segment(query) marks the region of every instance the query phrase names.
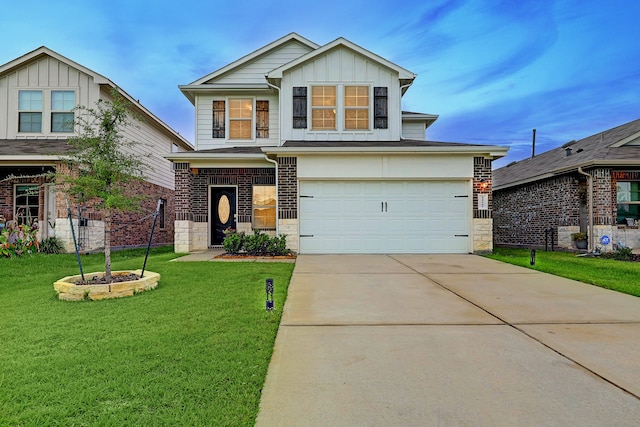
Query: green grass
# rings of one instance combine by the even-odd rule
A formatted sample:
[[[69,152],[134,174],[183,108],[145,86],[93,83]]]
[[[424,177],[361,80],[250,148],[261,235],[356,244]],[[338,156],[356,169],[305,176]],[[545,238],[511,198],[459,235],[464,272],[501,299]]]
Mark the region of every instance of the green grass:
[[[166,249],[153,249],[146,269],[162,274],[158,288],[132,297],[113,300],[73,302],[57,301],[52,284],[57,278],[78,273],[74,255],[36,255],[13,259],[0,259],[0,426],[41,426],[208,425],[253,426],[292,270],[293,264],[262,263],[167,262],[177,256]],[[112,264],[113,270],[141,268],[144,250],[114,252]],[[274,278],[276,311],[265,312],[264,282],[267,277]],[[85,255],[83,260],[85,272],[103,270],[103,255]]]
[[[495,248],[493,254],[486,256],[493,259],[529,268],[610,289],[636,296],[640,296],[640,262],[628,262],[592,257],[579,257],[572,253],[536,251],[536,261],[535,266],[530,266],[530,251],[525,249],[517,249]]]

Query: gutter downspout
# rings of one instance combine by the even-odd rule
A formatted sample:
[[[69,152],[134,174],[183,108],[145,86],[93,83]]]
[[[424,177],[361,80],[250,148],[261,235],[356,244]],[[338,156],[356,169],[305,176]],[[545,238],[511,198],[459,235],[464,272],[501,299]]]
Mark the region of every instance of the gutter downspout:
[[[400,140],[404,139],[403,132],[402,108],[402,93],[403,89],[408,87],[412,85],[413,83],[413,79],[410,83],[403,85],[401,85],[399,91],[399,109],[401,118],[400,123]],[[425,140],[426,138],[426,128],[425,130]]]
[[[275,168],[275,176],[276,198],[276,237],[280,236],[279,235],[279,198],[278,161],[271,159],[264,153],[265,160],[269,162],[274,164]],[[283,146],[282,133],[282,128],[281,124],[282,118],[282,104],[281,93],[280,88],[270,83],[265,74],[265,79],[268,86],[278,91],[279,115],[279,124],[278,128],[279,136],[279,141],[278,146]]]
[[[588,218],[589,216],[588,225],[588,251],[592,252],[594,247],[593,244],[594,235],[593,224],[593,177],[589,174],[583,171],[581,166],[577,168],[577,172],[587,177],[589,193],[588,198]]]

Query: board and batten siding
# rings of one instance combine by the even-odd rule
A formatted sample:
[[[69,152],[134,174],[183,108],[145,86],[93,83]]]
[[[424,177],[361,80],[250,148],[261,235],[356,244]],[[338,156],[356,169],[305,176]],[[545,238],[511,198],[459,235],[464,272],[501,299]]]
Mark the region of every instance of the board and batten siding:
[[[21,139],[36,138],[40,139],[53,138],[66,138],[70,134],[62,133],[50,133],[50,118],[51,94],[51,90],[74,90],[76,94],[76,105],[94,106],[99,96],[99,86],[93,83],[91,76],[52,57],[46,56],[33,61],[18,69],[0,78],[0,120],[0,139]],[[18,133],[18,90],[43,90],[43,133]]]
[[[257,95],[250,92],[233,92],[230,96],[216,95],[196,95],[196,150],[200,150],[222,148],[226,146],[274,146],[278,145],[280,136],[279,127],[279,100],[277,94],[266,94],[263,92]],[[269,101],[269,138],[257,138],[252,141],[237,141],[228,139],[228,126],[226,127],[225,138],[213,138],[213,100],[224,100],[226,108],[225,115],[225,119],[228,124],[228,98],[238,98],[249,97],[258,100],[264,100]],[[254,135],[255,133],[255,111],[254,113]]]
[[[274,49],[270,52],[266,53],[251,61],[216,78],[208,83],[253,84],[265,84],[265,76],[268,72],[285,64],[309,52],[311,48],[297,41],[293,40]]]
[[[345,47],[338,47],[329,51],[325,54],[284,72],[282,82],[282,131],[284,140],[330,140],[371,141],[400,140],[401,120],[399,78],[397,72],[381,65]],[[370,131],[312,131],[310,118],[307,124],[307,129],[294,129],[292,120],[293,114],[293,87],[309,87],[313,85],[369,85],[372,90],[370,94],[370,104],[373,105],[373,87],[388,87],[388,129],[373,129],[373,117],[370,118]],[[308,106],[308,118],[311,114],[311,96],[310,91],[307,98]],[[342,114],[339,110],[337,119],[342,121]],[[337,95],[341,96],[343,91],[339,88]],[[373,116],[373,108],[370,115]]]

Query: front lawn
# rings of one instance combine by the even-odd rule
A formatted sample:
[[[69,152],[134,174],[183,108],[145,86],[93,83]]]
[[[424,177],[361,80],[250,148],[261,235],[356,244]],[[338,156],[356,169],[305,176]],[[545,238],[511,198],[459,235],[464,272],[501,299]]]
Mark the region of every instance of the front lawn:
[[[74,255],[35,255],[14,259],[0,258],[0,425],[61,425],[70,426],[93,425],[253,425],[284,302],[294,264],[266,263],[170,262],[176,255],[166,249],[155,249],[146,268],[162,275],[158,288],[129,298],[88,302],[66,302],[57,300],[52,284],[57,278],[78,273]],[[144,251],[113,252],[113,270],[141,268]],[[265,278],[274,278],[276,312],[265,312]],[[83,255],[84,272],[103,271],[103,255]]]
[[[509,263],[522,266],[606,288],[636,296],[640,296],[640,262],[629,262],[593,257],[579,257],[573,253],[536,251],[536,261],[535,266],[530,266],[530,251],[525,249],[494,248],[494,253],[486,257]]]

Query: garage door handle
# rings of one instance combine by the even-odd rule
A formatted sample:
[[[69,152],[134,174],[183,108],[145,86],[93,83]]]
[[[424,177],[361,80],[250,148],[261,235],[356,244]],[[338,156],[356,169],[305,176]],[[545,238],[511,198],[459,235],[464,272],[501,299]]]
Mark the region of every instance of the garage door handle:
[[[381,202],[381,212],[384,212],[384,202]]]
[[[469,237],[469,235],[467,234],[457,234],[453,236],[457,237]]]
[[[467,198],[470,196],[466,195],[455,195],[454,198]]]
[[[314,235],[304,235],[302,234],[298,237],[314,237]]]

